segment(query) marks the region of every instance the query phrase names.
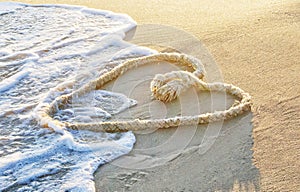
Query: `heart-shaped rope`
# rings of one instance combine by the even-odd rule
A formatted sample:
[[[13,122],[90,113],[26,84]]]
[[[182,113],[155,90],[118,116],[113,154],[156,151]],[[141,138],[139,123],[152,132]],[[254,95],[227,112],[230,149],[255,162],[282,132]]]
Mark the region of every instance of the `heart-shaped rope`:
[[[56,98],[51,102],[47,99],[40,103],[36,109],[36,118],[40,125],[46,128],[55,129],[58,127],[64,127],[79,130],[88,130],[98,132],[118,132],[133,131],[149,129],[166,128],[175,127],[181,125],[185,125],[206,124],[206,123],[229,119],[250,110],[251,106],[250,95],[238,87],[231,84],[217,82],[213,83],[207,83],[202,80],[205,75],[205,71],[204,67],[199,60],[185,54],[171,53],[160,53],[152,55],[141,57],[129,60],[114,68],[110,71],[102,75],[98,78],[89,82],[80,88],[68,94],[62,95]],[[159,100],[165,102],[171,101],[179,96],[183,91],[192,86],[205,91],[215,91],[226,92],[236,97],[240,100],[238,104],[230,107],[229,109],[222,111],[217,111],[210,113],[202,114],[191,116],[177,116],[172,118],[141,120],[137,119],[128,121],[113,121],[82,123],[61,122],[50,117],[61,108],[70,102],[72,98],[77,98],[96,89],[99,89],[109,82],[115,79],[130,69],[153,62],[158,62],[161,61],[165,61],[182,66],[188,66],[194,69],[193,73],[185,71],[173,71],[163,75],[159,74],[155,76],[151,83],[150,87],[154,97]],[[60,91],[73,84],[74,83],[69,83],[69,85],[62,85],[57,87],[50,91],[47,98],[51,97],[55,92]]]

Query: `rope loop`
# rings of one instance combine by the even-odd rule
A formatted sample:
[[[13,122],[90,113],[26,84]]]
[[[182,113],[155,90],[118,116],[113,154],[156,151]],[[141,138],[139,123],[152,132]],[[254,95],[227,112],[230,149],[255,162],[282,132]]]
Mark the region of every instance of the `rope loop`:
[[[159,53],[157,54],[131,59],[116,67],[110,71],[93,80],[76,90],[68,94],[62,95],[54,99],[55,92],[61,91],[72,86],[72,83],[64,83],[51,90],[43,101],[39,104],[35,110],[35,116],[37,120],[42,127],[49,128],[55,130],[59,127],[64,127],[72,129],[87,130],[98,132],[118,132],[133,131],[158,128],[168,128],[181,125],[204,124],[212,122],[230,119],[251,109],[251,96],[235,85],[218,82],[210,83],[206,83],[203,79],[206,73],[203,64],[197,59],[191,56],[185,54],[171,53]],[[71,99],[79,97],[95,89],[100,89],[107,83],[115,79],[130,69],[150,63],[165,61],[181,66],[185,66],[193,68],[194,72],[182,71],[174,71],[164,74],[157,74],[151,82],[150,87],[153,96],[158,100],[165,102],[169,102],[177,98],[183,92],[192,86],[205,91],[217,91],[226,92],[236,97],[240,100],[228,109],[223,111],[216,111],[211,113],[201,114],[197,114],[193,116],[184,116],[164,119],[146,120],[140,120],[138,119],[126,121],[109,121],[101,122],[79,123],[71,123],[56,120],[51,116],[68,103],[71,103]],[[53,100],[49,104],[49,98]]]

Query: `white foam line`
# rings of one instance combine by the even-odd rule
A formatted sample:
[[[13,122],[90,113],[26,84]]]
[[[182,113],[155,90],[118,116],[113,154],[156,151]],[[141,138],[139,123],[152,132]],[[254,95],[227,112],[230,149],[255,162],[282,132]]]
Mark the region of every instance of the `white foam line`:
[[[110,35],[108,36],[104,36],[100,39],[98,44],[96,44],[95,48],[87,52],[83,53],[82,54],[83,57],[87,57],[98,53],[112,45],[123,47],[124,47],[130,44],[126,42],[121,39],[123,38],[118,35]]]
[[[17,61],[6,64],[0,64],[0,67],[3,67],[13,65],[20,64],[31,61],[35,61],[39,59],[40,58],[38,54],[29,52],[15,52],[17,53],[8,54],[4,56],[0,57],[0,62],[10,61],[11,60],[13,61],[17,59],[17,60]],[[18,58],[20,59],[19,61]]]
[[[3,11],[6,12],[8,11],[8,8],[16,7],[17,8],[24,6],[22,7],[49,7],[62,8],[67,9],[80,11],[81,13],[85,13],[97,15],[102,15],[116,21],[125,21],[129,22],[127,26],[121,29],[126,32],[133,28],[137,23],[128,15],[120,13],[115,13],[110,11],[94,9],[92,8],[88,8],[84,6],[71,5],[63,4],[27,4],[16,2],[0,2],[0,7],[5,7]],[[1,10],[0,8],[0,12],[1,14]]]
[[[82,13],[86,13],[98,15],[102,15],[106,17],[110,18],[117,21],[129,21],[129,24],[121,30],[125,30],[125,32],[129,31],[131,29],[138,24],[129,16],[125,14],[120,13],[116,13],[109,11],[105,10],[100,10],[89,8],[84,7],[84,8],[80,10]]]
[[[9,2],[1,2],[0,5],[0,16],[5,14],[12,13],[18,8],[22,7],[23,6],[25,5],[21,3]]]
[[[55,46],[55,45],[60,43],[61,42],[65,39],[69,38],[71,34],[72,35],[75,31],[74,27],[73,29],[70,30],[67,34],[57,38],[52,41],[54,42],[49,43],[54,46]]]
[[[24,70],[24,71],[19,72],[16,74],[0,82],[0,93],[3,92],[4,92],[10,89],[16,85],[17,83],[28,75],[29,75],[30,72],[28,70]]]
[[[95,151],[104,151],[110,148],[113,148],[120,151],[129,152],[132,146],[135,141],[135,137],[131,137],[130,141],[126,140],[128,138],[124,136],[120,139],[116,141],[108,141],[104,143],[100,143],[92,145],[86,144],[81,144],[74,141],[74,138],[71,133],[67,132],[68,131],[63,130],[63,135],[57,139],[56,144],[44,149],[36,150],[33,155],[33,152],[25,153],[18,152],[12,155],[9,155],[1,159],[0,166],[0,173],[5,171],[14,167],[18,164],[24,164],[46,158],[53,155],[58,151],[63,149],[72,150],[80,152]],[[128,135],[133,134],[130,132],[124,134]]]
[[[82,42],[88,38],[90,37],[86,37],[84,38],[80,38],[72,40],[65,42],[61,42],[53,46],[52,49],[56,49],[68,46],[72,44],[74,44],[82,41]]]
[[[129,55],[132,55],[133,53],[137,55],[146,56],[144,55],[149,55],[157,53],[157,51],[146,47],[139,46],[128,44],[128,47],[117,52],[112,56],[111,61],[112,61],[116,60],[121,59]]]
[[[36,106],[37,106],[38,103],[32,103],[30,104],[24,104],[22,105],[18,108],[13,107],[9,106],[8,109],[0,112],[0,117],[3,117],[7,115],[12,113],[17,114],[33,108]]]

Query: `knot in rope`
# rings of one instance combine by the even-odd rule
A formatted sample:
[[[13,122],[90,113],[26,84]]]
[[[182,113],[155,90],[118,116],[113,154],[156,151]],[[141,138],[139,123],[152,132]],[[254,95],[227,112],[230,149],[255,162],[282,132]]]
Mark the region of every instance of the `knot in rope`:
[[[155,75],[155,76],[151,82],[150,87],[152,94],[156,99],[161,101],[164,102],[169,102],[177,98],[182,92],[187,90],[190,86],[196,85],[197,81],[198,78],[193,73],[185,71],[175,71],[164,74],[159,74]]]

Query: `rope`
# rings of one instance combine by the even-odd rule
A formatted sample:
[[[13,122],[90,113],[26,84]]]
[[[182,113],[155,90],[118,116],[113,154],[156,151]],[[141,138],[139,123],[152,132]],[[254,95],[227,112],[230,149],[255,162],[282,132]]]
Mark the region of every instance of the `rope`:
[[[204,67],[200,61],[190,56],[184,54],[170,53],[160,53],[158,54],[141,57],[129,60],[114,68],[110,71],[102,75],[98,78],[89,82],[80,88],[68,94],[62,95],[56,98],[51,102],[47,99],[40,103],[36,110],[36,119],[42,127],[53,129],[57,127],[64,127],[77,130],[86,130],[98,132],[121,132],[142,130],[149,129],[166,128],[175,127],[181,125],[186,125],[205,124],[216,121],[227,120],[250,110],[251,106],[250,95],[238,87],[231,84],[217,82],[213,83],[207,83],[203,81],[205,75],[205,71]],[[61,108],[70,102],[72,98],[76,98],[81,96],[96,89],[99,89],[109,82],[115,79],[132,68],[144,65],[150,62],[158,62],[161,61],[165,61],[173,63],[180,66],[186,66],[194,68],[194,72],[180,71],[174,71],[164,74],[157,74],[151,82],[150,88],[154,97],[159,100],[165,102],[169,102],[177,98],[185,90],[192,86],[204,91],[213,91],[226,92],[236,97],[240,100],[237,105],[233,105],[227,110],[191,116],[177,116],[172,118],[141,120],[137,119],[128,121],[112,121],[84,123],[75,123],[63,122],[53,119],[51,116]],[[67,84],[59,86],[50,91],[48,95],[53,97],[56,91],[60,91],[64,88],[73,85],[74,81]]]

